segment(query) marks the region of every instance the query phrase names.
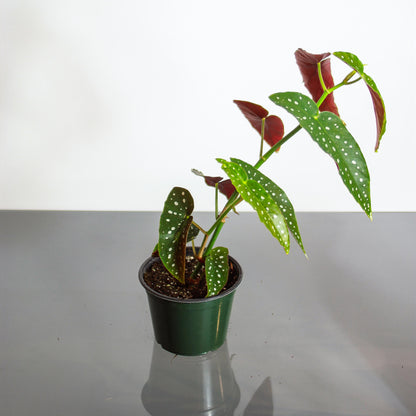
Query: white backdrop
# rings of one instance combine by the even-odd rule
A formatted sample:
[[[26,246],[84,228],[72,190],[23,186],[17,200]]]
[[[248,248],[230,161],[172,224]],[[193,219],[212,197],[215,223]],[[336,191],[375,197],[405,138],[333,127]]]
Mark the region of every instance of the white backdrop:
[[[371,101],[366,87],[361,83],[339,91],[335,97],[342,117],[361,146],[371,172],[373,209],[377,211],[416,211],[416,199],[414,189],[416,143],[412,127],[415,105],[414,69],[416,52],[414,23],[416,18],[414,0],[378,1],[313,1],[179,0],[75,0],[68,2],[53,0],[1,0],[0,10],[0,209],[156,210],[160,210],[167,194],[174,185],[186,187],[194,194],[196,210],[213,210],[213,191],[189,171],[192,167],[214,176],[222,174],[215,157],[237,157],[252,163],[257,160],[259,138],[233,103],[233,99],[249,100],[262,105],[283,118],[287,131],[295,125],[291,116],[272,104],[267,97],[276,91],[296,90],[306,93],[292,53],[299,47],[314,53],[343,50],[355,53],[367,64],[366,71],[375,79],[386,103],[388,124],[379,152],[374,154],[375,127]],[[342,184],[334,164],[306,134],[299,134],[269,161],[264,171],[285,190],[297,210],[354,211],[359,208]],[[334,78],[339,81],[347,71],[332,57]]]

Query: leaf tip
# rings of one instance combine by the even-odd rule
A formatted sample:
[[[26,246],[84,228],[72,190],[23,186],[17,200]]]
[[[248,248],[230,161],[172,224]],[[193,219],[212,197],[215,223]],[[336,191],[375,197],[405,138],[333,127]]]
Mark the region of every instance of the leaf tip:
[[[202,172],[196,169],[192,168],[191,171],[193,173],[198,176],[202,176],[203,178],[204,174]]]

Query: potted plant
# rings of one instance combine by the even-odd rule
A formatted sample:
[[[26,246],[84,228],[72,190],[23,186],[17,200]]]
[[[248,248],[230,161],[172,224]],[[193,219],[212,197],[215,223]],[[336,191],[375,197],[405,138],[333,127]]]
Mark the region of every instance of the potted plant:
[[[243,201],[248,202],[257,213],[260,220],[288,253],[290,248],[290,233],[306,255],[292,204],[284,191],[274,182],[259,170],[289,139],[302,129],[306,130],[319,147],[333,159],[337,170],[345,186],[371,220],[370,178],[366,162],[359,146],[340,117],[333,95],[334,90],[362,81],[366,84],[371,96],[375,113],[377,136],[375,150],[377,151],[386,127],[386,118],[384,102],[374,81],[364,70],[364,66],[356,55],[346,52],[333,52],[333,56],[342,61],[349,67],[347,75],[335,85],[331,72],[330,53],[314,54],[298,49],[294,54],[305,85],[313,98],[298,92],[284,92],[272,94],[269,98],[275,104],[295,117],[298,123],[297,127],[285,134],[282,120],[259,105],[246,101],[234,101],[255,130],[260,134],[260,150],[258,160],[252,164],[236,158],[217,160],[228,178],[206,176],[196,169],[192,172],[204,178],[206,184],[215,188],[215,217],[210,228],[204,228],[195,222],[192,215],[194,206],[193,198],[187,189],[175,186],[169,194],[160,217],[158,242],[151,257],[142,264],[139,273],[140,280],[147,291],[155,333],[156,341],[169,351],[185,355],[197,355],[216,349],[222,345],[225,339],[234,291],[240,282],[242,274],[240,265],[230,256],[227,248],[216,246],[216,241],[230,213]],[[219,192],[227,197],[224,206],[219,210]],[[199,246],[195,248],[195,240],[202,236]],[[264,151],[264,141],[271,147],[268,151]]]

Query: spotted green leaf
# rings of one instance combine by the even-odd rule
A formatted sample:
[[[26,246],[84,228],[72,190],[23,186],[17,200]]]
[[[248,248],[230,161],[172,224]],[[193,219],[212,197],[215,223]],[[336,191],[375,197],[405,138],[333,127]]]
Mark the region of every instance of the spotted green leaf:
[[[315,142],[328,154],[333,158],[337,165],[341,177],[345,185],[366,214],[371,218],[370,179],[365,159],[357,143],[344,125],[341,119],[331,112],[319,112],[318,108],[314,101],[305,95],[295,92],[280,93],[274,94],[269,97],[274,103],[284,108],[290,113],[296,117],[299,123],[310,135]]]
[[[288,254],[290,248],[289,233],[283,214],[279,205],[269,194],[264,187],[265,183],[260,183],[256,180],[250,179],[243,167],[232,161],[229,162],[222,159],[216,159],[222,164],[222,168],[227,174],[235,187],[243,199],[249,203],[256,211],[260,220],[264,223],[266,227],[279,242]]]
[[[351,53],[347,52],[335,52],[332,54],[344,62],[357,72],[365,82],[369,90],[372,100],[376,119],[377,131],[377,137],[375,149],[377,151],[379,147],[380,141],[382,137],[386,130],[386,115],[384,102],[382,97],[373,79],[368,75],[364,71],[364,65],[357,56]]]
[[[280,209],[288,228],[301,248],[304,253],[305,252],[298,226],[293,206],[284,191],[275,183],[253,166],[239,159],[231,158],[231,161],[243,168],[249,179],[257,181],[274,201]]]
[[[195,239],[199,233],[199,229],[192,223],[189,229],[189,231],[187,237],[187,242],[189,242]],[[159,247],[158,242],[152,252],[153,255],[158,255]]]
[[[193,224],[191,224],[187,237],[187,242],[189,242],[195,239],[199,233],[199,229]]]
[[[223,288],[227,282],[228,278],[229,271],[228,254],[228,249],[223,247],[216,247],[210,251],[205,260],[205,269],[207,288],[207,297],[217,295]]]
[[[185,188],[175,187],[169,194],[165,202],[163,211],[160,218],[159,231],[159,241],[158,243],[159,255],[166,269],[178,280],[183,284],[185,281],[185,268],[186,246],[188,234],[193,218],[191,215],[194,207],[193,197]]]

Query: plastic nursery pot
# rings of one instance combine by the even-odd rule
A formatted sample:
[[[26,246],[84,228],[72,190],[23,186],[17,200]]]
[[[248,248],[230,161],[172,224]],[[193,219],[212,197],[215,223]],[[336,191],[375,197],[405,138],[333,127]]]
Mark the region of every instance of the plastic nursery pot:
[[[164,349],[175,354],[192,356],[199,355],[218,349],[225,342],[234,294],[237,287],[240,283],[242,278],[242,269],[236,260],[228,256],[238,274],[234,285],[217,296],[199,299],[182,299],[172,298],[159,293],[148,286],[144,280],[144,274],[154,263],[161,260],[159,258],[151,257],[144,261],[139,270],[139,279],[147,293],[149,305],[156,342],[160,344]]]

